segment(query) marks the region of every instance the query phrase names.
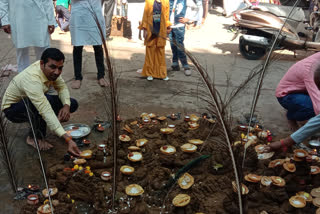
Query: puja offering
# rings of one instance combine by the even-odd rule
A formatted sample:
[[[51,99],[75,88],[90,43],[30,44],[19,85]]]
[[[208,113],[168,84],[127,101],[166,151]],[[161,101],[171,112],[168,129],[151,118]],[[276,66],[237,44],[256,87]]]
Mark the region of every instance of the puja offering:
[[[317,166],[311,166],[310,168],[310,172],[312,175],[319,174],[320,172],[320,168]]]
[[[249,174],[245,176],[245,179],[246,181],[256,183],[261,181],[261,176],[253,174]]]
[[[193,144],[188,143],[186,144],[185,144],[180,147],[182,151],[188,153],[192,153],[196,151],[197,150],[197,146]]]
[[[111,173],[107,171],[105,171],[101,173],[101,179],[105,181],[107,181],[111,179]]]
[[[141,153],[139,152],[130,152],[127,156],[130,161],[135,162],[141,161],[142,159],[143,158]]]
[[[140,147],[136,146],[129,146],[128,149],[132,151],[136,151],[140,150]]]
[[[274,154],[274,152],[269,152],[271,153],[266,153],[258,154],[258,159],[262,160],[271,158]]]
[[[296,167],[294,163],[286,162],[283,164],[284,169],[290,172],[295,172],[296,171]]]
[[[304,158],[308,156],[308,152],[302,149],[298,149],[294,150],[294,155],[298,158]]]
[[[198,128],[199,128],[199,124],[195,122],[188,122],[189,128],[189,130],[194,130]]]
[[[127,132],[132,134],[133,133],[134,133],[132,129],[127,125],[126,124],[123,128],[123,130],[127,131]]]
[[[67,133],[69,135],[74,139],[79,139],[84,137],[90,134],[91,130],[91,129],[88,125],[84,124],[69,124],[62,127],[64,128],[64,129]]]
[[[241,194],[244,195],[248,194],[249,192],[249,190],[247,186],[243,184],[240,184],[242,189]],[[237,192],[237,186],[235,181],[232,181],[232,185],[234,193],[235,192]]]
[[[276,159],[272,161],[270,161],[268,166],[269,168],[273,168],[278,166],[282,166],[284,162],[284,160],[282,159]]]
[[[262,131],[258,132],[257,136],[261,139],[266,139],[268,136],[268,132],[266,131]]]
[[[306,206],[306,201],[303,197],[299,196],[292,196],[289,200],[290,204],[294,207],[297,208],[302,208]]]
[[[32,194],[28,196],[27,199],[27,203],[31,205],[34,205],[39,203],[39,199],[38,195],[34,194]]]
[[[184,121],[189,122],[190,120],[190,116],[185,116],[184,119]]]
[[[45,204],[41,206],[37,209],[37,214],[51,214],[54,209],[52,210],[51,211],[51,206],[49,204]]]
[[[272,184],[277,186],[281,187],[285,186],[286,183],[284,179],[280,177],[276,176],[271,176]]]
[[[159,121],[163,121],[167,119],[167,117],[163,116],[161,116],[157,118]]]
[[[172,204],[177,207],[183,207],[189,204],[191,199],[191,197],[189,195],[185,194],[178,194],[177,197],[176,195],[172,201]]]
[[[161,128],[160,131],[161,133],[166,134],[170,134],[174,132],[174,129],[170,128]]]
[[[149,118],[151,118],[151,119],[156,117],[156,114],[152,113],[148,114]]]
[[[86,159],[90,159],[92,156],[92,151],[90,150],[85,150],[80,153],[80,157]]]
[[[126,174],[124,175],[129,175],[134,174],[132,173],[136,170],[132,167],[127,165],[123,165],[120,169],[121,173]]]
[[[106,129],[100,124],[97,124],[99,125],[95,128],[99,131],[102,132]]]
[[[261,179],[261,184],[265,186],[270,186],[272,184],[272,180],[271,177],[267,176],[262,176]]]
[[[255,151],[258,153],[263,153],[263,151],[265,147],[265,145],[259,145],[255,146]]]
[[[192,177],[189,173],[185,173],[178,179],[178,183],[180,187],[180,188],[184,189],[188,189],[194,184],[194,180],[193,175]]]
[[[87,145],[89,145],[91,143],[90,140],[84,139],[82,142]]]
[[[76,159],[72,162],[76,165],[81,165],[86,163],[87,161],[84,159]]]
[[[99,144],[98,147],[99,150],[104,151],[102,150],[106,149],[107,145],[105,144]]]
[[[177,119],[177,115],[173,113],[172,113],[170,117],[172,120],[176,120]]]
[[[320,198],[314,198],[312,201],[313,205],[317,207],[320,207]]]
[[[143,138],[144,139],[140,139],[136,140],[136,146],[139,147],[145,146],[147,144],[148,140]]]
[[[125,134],[119,136],[119,140],[123,142],[128,142],[132,139],[127,135],[123,135]]]
[[[320,198],[320,187],[316,188],[315,188],[311,190],[311,194],[313,197]]]
[[[58,190],[57,188],[49,188],[49,191],[46,189],[43,190],[42,193],[44,197],[49,197],[49,193],[50,195],[51,196],[55,196],[53,195],[57,194]]]
[[[175,128],[175,125],[171,124],[170,125],[169,123],[168,128]]]
[[[164,154],[168,155],[172,155],[172,154],[176,153],[176,148],[170,145],[164,145],[166,146],[162,146],[160,149],[160,151]]]
[[[188,141],[190,143],[195,145],[199,145],[203,144],[204,141],[203,141],[199,139],[192,139]]]
[[[307,202],[312,202],[313,198],[312,197],[309,193],[302,191],[299,192],[295,195],[298,196],[303,197],[306,201]]]
[[[196,114],[191,114],[190,117],[190,121],[195,122],[196,122],[201,118],[195,115]]]
[[[143,194],[144,192],[144,190],[140,185],[136,184],[131,184],[129,185],[125,188],[125,190],[126,194],[130,196],[138,196]]]

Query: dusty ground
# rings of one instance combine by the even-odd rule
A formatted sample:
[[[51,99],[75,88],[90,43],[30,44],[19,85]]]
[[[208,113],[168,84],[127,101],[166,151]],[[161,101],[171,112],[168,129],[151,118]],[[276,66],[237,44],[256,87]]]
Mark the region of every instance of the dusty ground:
[[[197,97],[175,95],[179,92],[194,88],[199,82],[199,75],[194,71],[191,77],[186,77],[181,71],[168,73],[170,79],[167,83],[159,79],[149,83],[135,71],[143,66],[145,49],[142,43],[128,43],[127,39],[114,37],[108,44],[118,78],[120,109],[122,118],[131,118],[137,116],[142,112],[151,112],[165,114],[169,114],[173,112],[181,112],[185,113],[194,112],[203,113],[205,106]],[[211,11],[205,24],[200,30],[190,30],[186,32],[185,41],[186,48],[194,54],[202,65],[207,68],[209,73],[215,80],[221,93],[227,90],[226,73],[230,78],[230,85],[231,89],[238,86],[246,77],[251,69],[264,61],[248,61],[241,56],[238,50],[238,40],[230,41],[233,35],[227,32],[227,26],[233,23],[231,19],[225,18],[215,11]],[[284,116],[284,112],[274,96],[274,90],[279,81],[288,68],[296,61],[302,59],[312,53],[300,51],[295,59],[292,52],[286,52],[278,53],[276,62],[272,63],[262,89],[256,112],[261,122],[276,135],[284,136],[289,133]],[[80,107],[76,113],[72,115],[72,122],[92,124],[96,116],[106,119],[104,110],[105,102],[102,91],[96,81],[96,70],[93,51],[92,47],[85,47],[83,55],[83,69],[84,79],[80,90],[70,90],[71,95],[79,101]],[[18,157],[17,166],[21,180],[20,185],[24,186],[30,183],[39,183],[41,179],[39,168],[37,164],[37,155],[35,151],[24,143],[27,132],[27,126],[19,126],[15,133],[11,132],[14,137],[14,142]],[[63,78],[70,84],[73,77],[72,47],[70,40],[70,34],[59,34],[60,30],[56,30],[52,37],[51,46],[61,49],[67,55],[63,74]],[[10,63],[15,65],[15,51],[10,39],[4,32],[0,30],[0,66]],[[233,109],[232,113],[236,119],[250,110],[250,105],[254,90],[255,82],[243,93],[238,98],[233,104]],[[6,175],[2,169],[0,173],[0,206],[3,213],[9,213],[12,209],[11,203],[7,203],[12,197]],[[170,66],[171,52],[170,45],[167,44],[166,51],[167,65]],[[1,78],[1,84],[7,84],[8,78]],[[94,134],[93,139],[98,138]],[[58,140],[52,136],[52,140]],[[55,150],[48,153],[55,153]]]

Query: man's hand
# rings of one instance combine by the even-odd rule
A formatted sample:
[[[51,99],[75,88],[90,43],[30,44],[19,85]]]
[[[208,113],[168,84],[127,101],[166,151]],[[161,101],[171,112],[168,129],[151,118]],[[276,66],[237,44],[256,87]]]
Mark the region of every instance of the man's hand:
[[[183,24],[188,22],[190,20],[188,18],[180,17],[179,20],[180,23],[184,23]]]
[[[53,33],[55,28],[54,25],[48,25],[48,30],[49,34],[52,34]]]
[[[62,109],[60,109],[58,116],[59,121],[62,122],[67,122],[70,118],[70,106],[66,104],[67,105],[64,105]]]
[[[281,147],[281,142],[279,141],[271,143],[270,144],[265,146],[263,152],[264,153],[269,153],[273,151],[279,150]]]
[[[5,32],[8,34],[11,34],[11,26],[9,25],[5,25],[3,26],[2,27],[2,28],[4,31]]]
[[[68,149],[67,151],[73,155],[76,156],[80,156],[80,152],[81,152],[74,141],[72,140],[71,139],[68,143]]]

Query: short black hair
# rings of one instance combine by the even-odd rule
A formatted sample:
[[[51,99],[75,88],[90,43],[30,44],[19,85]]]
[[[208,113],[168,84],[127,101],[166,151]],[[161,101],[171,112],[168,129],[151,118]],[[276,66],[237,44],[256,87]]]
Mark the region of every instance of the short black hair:
[[[42,54],[41,59],[44,63],[45,64],[49,61],[48,59],[50,58],[56,61],[61,61],[62,59],[64,63],[65,57],[64,55],[59,49],[55,48],[47,48]]]

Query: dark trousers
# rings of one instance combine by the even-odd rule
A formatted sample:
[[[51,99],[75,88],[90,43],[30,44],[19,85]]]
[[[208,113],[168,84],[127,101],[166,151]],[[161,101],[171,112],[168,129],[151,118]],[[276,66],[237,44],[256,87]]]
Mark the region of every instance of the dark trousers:
[[[28,106],[29,112],[36,136],[37,138],[42,139],[46,136],[46,123],[41,116],[38,111],[32,103],[28,98],[25,98],[24,101],[22,99],[20,102],[13,104],[8,108],[4,110],[4,113],[7,119],[14,123],[20,123],[29,122],[26,105]],[[56,115],[58,115],[59,111],[62,109],[63,105],[58,96],[59,95],[51,95],[45,94],[45,95],[49,102],[52,108]],[[78,107],[78,103],[75,99],[71,98],[70,111],[72,113],[76,111]],[[29,135],[32,139],[33,138],[33,134],[31,128],[30,130]],[[25,100],[26,106],[24,103]]]
[[[106,37],[108,38],[110,36],[111,32],[111,25],[113,13],[115,5],[115,0],[103,0],[104,8],[104,15],[106,27]]]
[[[71,14],[70,13],[68,9],[63,6],[58,5],[57,7],[56,5],[56,12],[58,16],[58,20],[60,25],[58,26],[60,26],[61,30],[66,31],[70,30],[69,29],[69,22]]]
[[[83,46],[74,46],[73,50],[73,54],[74,70],[75,80],[81,80],[83,79],[82,72],[82,56]],[[94,50],[96,65],[98,72],[97,77],[98,81],[99,79],[104,78],[105,74],[104,60],[103,51],[102,45],[96,45],[98,46],[93,46]]]
[[[169,35],[171,48],[173,56],[173,57],[172,61],[175,66],[178,62],[179,59],[180,61],[183,66],[184,67],[188,67],[188,65],[186,55],[184,51],[184,41],[185,31],[185,27],[183,26],[184,27],[173,28]],[[174,41],[182,47],[180,48],[179,48],[175,45],[173,41]]]

